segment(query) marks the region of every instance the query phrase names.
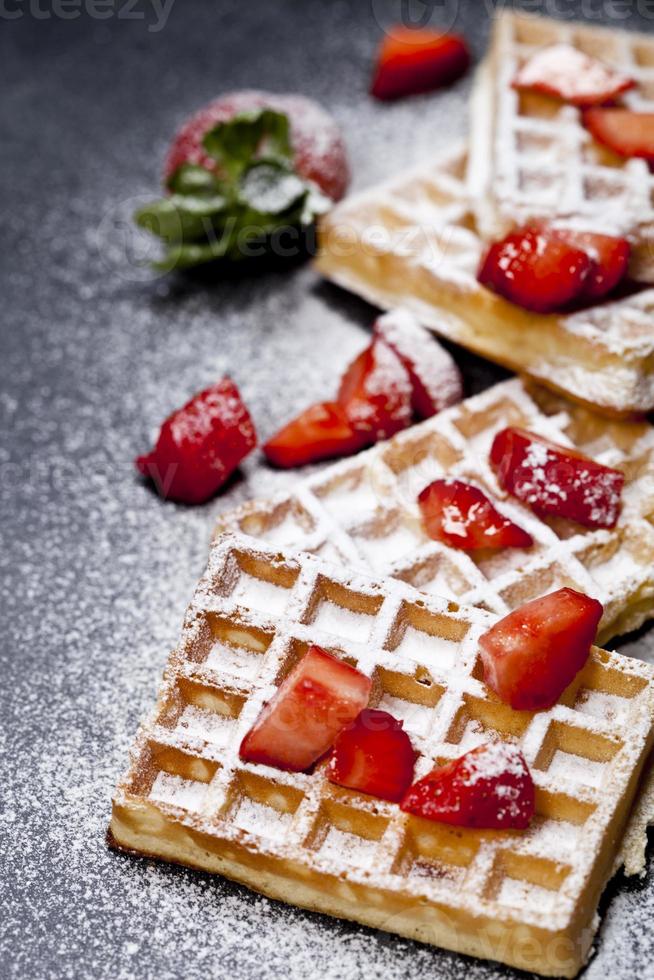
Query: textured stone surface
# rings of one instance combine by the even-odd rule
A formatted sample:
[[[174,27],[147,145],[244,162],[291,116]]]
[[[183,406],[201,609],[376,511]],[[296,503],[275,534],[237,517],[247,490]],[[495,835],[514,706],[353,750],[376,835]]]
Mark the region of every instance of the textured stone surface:
[[[225,89],[254,85],[279,91],[299,90],[320,100],[335,113],[346,134],[357,188],[391,174],[464,133],[470,77],[443,94],[378,105],[365,95],[371,57],[387,14],[398,16],[400,2],[208,2],[177,0],[162,30],[150,4],[140,0],[130,16],[92,19],[81,3],[77,19],[42,18],[49,5],[4,6],[23,15],[0,25],[0,61],[4,77],[0,113],[3,222],[0,495],[2,514],[1,747],[4,759],[0,811],[1,895],[0,976],[27,978],[195,978],[228,974],[235,979],[315,976],[334,978],[502,977],[509,971],[271,903],[223,880],[109,853],[104,842],[112,789],[141,714],[150,707],[164,661],[205,558],[210,531],[219,510],[279,488],[289,476],[270,472],[256,453],[223,495],[205,507],[190,509],[160,502],[134,476],[132,463],[166,413],[227,369],[238,381],[264,438],[305,403],[331,391],[346,359],[363,347],[373,311],[320,281],[307,265],[289,271],[211,281],[154,278],[135,264],[128,214],[155,190],[168,137],[187,113]],[[612,885],[608,913],[588,976],[630,979],[651,969],[650,923],[654,910],[652,873],[642,882]],[[462,3],[456,22],[481,53],[488,28],[484,4]],[[472,392],[504,375],[480,361],[457,353]],[[654,659],[652,632],[619,644],[630,654]],[[631,17],[626,24],[654,28],[654,10],[638,5],[651,19]],[[558,4],[562,16],[583,4]],[[447,18],[456,4],[435,5]],[[596,18],[601,4],[584,4]]]

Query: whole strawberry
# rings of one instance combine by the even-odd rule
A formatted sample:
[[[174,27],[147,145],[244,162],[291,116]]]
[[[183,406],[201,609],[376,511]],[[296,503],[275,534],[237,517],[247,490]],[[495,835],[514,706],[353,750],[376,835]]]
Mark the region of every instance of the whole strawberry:
[[[166,269],[191,267],[218,259],[259,258],[266,254],[291,255],[301,250],[301,232],[344,194],[350,177],[343,140],[334,119],[316,103],[304,97],[246,90],[225,94],[194,114],[178,131],[169,150],[164,168],[164,182],[167,196],[142,208],[135,216],[136,223],[162,238],[167,250],[158,267]]]
[[[301,95],[268,93],[257,90],[242,90],[225,94],[200,109],[182,125],[174,137],[164,165],[164,181],[167,186],[179,168],[185,164],[198,165],[212,172],[218,169],[218,161],[207,152],[203,144],[204,136],[218,125],[229,121],[240,115],[267,109],[283,114],[288,118],[295,171],[302,179],[313,181],[333,202],[342,198],[349,184],[349,170],[344,143],[336,122],[318,103]]]

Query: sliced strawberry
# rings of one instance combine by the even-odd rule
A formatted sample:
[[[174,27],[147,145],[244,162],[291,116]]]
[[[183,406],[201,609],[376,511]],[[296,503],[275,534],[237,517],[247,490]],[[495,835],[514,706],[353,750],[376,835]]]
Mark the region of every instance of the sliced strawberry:
[[[591,266],[590,259],[584,251],[553,235],[543,228],[529,227],[511,233],[502,240],[491,245],[482,260],[477,277],[479,282],[519,306],[535,312],[548,313],[560,310],[582,296]]]
[[[527,430],[509,427],[497,433],[491,447],[490,462],[502,487],[528,505],[538,514],[563,517],[592,528],[613,528],[619,516],[621,494],[624,483],[624,473],[605,466],[570,448],[556,444]]]
[[[480,637],[479,644],[485,682],[501,700],[517,710],[537,711],[549,708],[557,702],[563,692],[586,662],[603,612],[602,603],[570,588],[562,589],[532,601],[513,611]]]
[[[167,185],[178,168],[185,164],[198,165],[210,171],[217,170],[217,161],[206,152],[202,141],[208,131],[240,114],[266,108],[285,114],[289,120],[295,167],[299,176],[314,181],[328,197],[337,200],[343,196],[349,181],[349,170],[343,138],[334,119],[317,103],[300,95],[285,95],[254,90],[244,90],[226,93],[198,111],[186,121],[174,137],[164,166],[164,180]]]
[[[596,302],[612,291],[626,277],[630,256],[630,246],[627,240],[623,238],[565,228],[550,228],[549,233],[572,246],[584,251],[591,261],[591,267],[585,281],[582,297],[584,301]]]
[[[380,100],[389,100],[412,94],[429,91],[451,83],[465,73],[470,63],[470,52],[463,37],[427,30],[420,30],[393,26],[380,45],[377,62],[371,87],[371,94]]]
[[[644,158],[650,165],[654,165],[654,113],[641,113],[622,108],[594,108],[586,111],[583,117],[584,124],[596,141],[608,147],[620,156]]]
[[[379,317],[374,326],[374,334],[385,342],[398,356],[409,375],[412,387],[412,404],[418,418],[426,419],[461,400],[463,393],[462,375],[452,357],[416,319],[409,311],[399,308]]]
[[[517,72],[512,82],[513,88],[531,90],[555,97],[579,107],[587,107],[601,105],[613,100],[622,93],[634,87],[636,83],[633,79],[568,44],[561,43],[537,51]]]
[[[508,547],[527,548],[532,547],[533,539],[529,534],[498,511],[484,493],[476,486],[454,479],[437,479],[424,488],[418,499],[425,529],[430,537],[453,547],[468,551],[480,549],[495,549]]]
[[[365,443],[360,434],[354,431],[343,408],[337,402],[325,402],[311,406],[285,426],[262,447],[265,454],[271,463],[279,467],[290,468],[333,457],[347,456],[359,451]]]
[[[412,388],[409,376],[401,361],[391,348],[377,337],[350,365],[342,378],[338,393],[337,400],[343,408],[353,429],[370,443],[387,438],[411,424],[412,418],[411,400]]]
[[[481,745],[442,767],[435,769],[409,789],[401,803],[401,810],[426,819],[465,827],[502,830],[527,828],[534,814],[535,806],[535,790],[532,778],[522,753],[514,745],[498,742]]]
[[[402,723],[385,711],[365,709],[352,724],[342,731],[336,738],[327,770],[327,776],[331,782],[390,801],[399,802],[413,780],[415,753],[408,735],[403,731]]]
[[[305,771],[329,749],[337,735],[356,718],[367,704],[371,688],[371,680],[356,669],[313,644],[308,651],[283,682],[271,700],[265,705],[256,721],[241,743],[239,754],[243,761],[263,764],[290,771]]]
[[[190,504],[202,503],[208,499],[223,485],[245,456],[255,447],[257,440],[253,423],[236,386],[228,377],[197,394],[184,406],[169,416],[162,425],[155,447],[150,453],[137,457],[135,464],[141,474],[151,479],[162,497]]]

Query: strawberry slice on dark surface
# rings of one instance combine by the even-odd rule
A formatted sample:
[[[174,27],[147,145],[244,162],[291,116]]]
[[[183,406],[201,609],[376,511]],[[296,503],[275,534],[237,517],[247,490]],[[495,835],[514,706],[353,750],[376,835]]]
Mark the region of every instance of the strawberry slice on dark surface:
[[[502,240],[492,244],[482,259],[477,276],[479,282],[511,302],[527,310],[540,313],[551,313],[565,308],[582,297],[591,268],[591,261],[586,252],[541,228],[533,226],[512,232]]]
[[[389,346],[379,338],[375,338],[371,344],[353,361],[344,374],[338,391],[337,400],[343,408],[352,428],[370,443],[388,438],[412,423],[412,385],[407,371],[399,358]]]
[[[533,546],[533,539],[529,534],[497,510],[483,491],[474,485],[455,479],[437,479],[424,488],[418,498],[424,526],[428,536],[460,550],[496,549],[509,547],[526,548]]]
[[[612,150],[617,154],[624,157],[645,159],[652,167],[654,163],[654,113],[641,113],[618,107],[614,108],[593,108],[586,111],[583,117],[584,124],[596,141]]]
[[[403,731],[402,723],[383,710],[364,709],[353,724],[342,731],[336,738],[327,769],[327,776],[333,783],[383,799],[397,802],[401,799],[413,780],[415,753],[408,735]]]
[[[455,760],[433,771],[418,781],[408,791],[400,804],[403,811],[425,819],[463,827],[500,830],[527,829],[535,812],[535,790],[532,778],[523,755],[518,748],[508,743],[495,742],[481,745]]]
[[[490,462],[501,487],[528,505],[541,516],[555,516],[569,519],[589,528],[614,528],[619,517],[621,495],[625,478],[623,472],[603,465],[570,448],[557,444],[524,429],[509,427],[498,432],[494,439],[490,453]]]
[[[624,92],[634,87],[636,83],[634,79],[567,44],[561,43],[539,50],[523,64],[514,77],[512,84],[515,89],[534,91],[557,98],[579,107],[587,107],[601,105],[614,100]]]
[[[459,402],[463,395],[463,384],[460,370],[451,356],[417,320],[408,310],[398,308],[379,317],[374,326],[375,335],[384,341],[398,356],[409,375],[412,387],[412,405],[417,416],[422,419],[429,418],[443,409]]]
[[[300,466],[329,458],[347,456],[357,452],[365,445],[365,439],[353,429],[342,406],[335,402],[325,402],[312,405],[270,438],[262,448],[269,461],[278,467],[289,468]]]
[[[241,743],[239,754],[243,761],[267,765],[288,771],[300,772],[309,769],[332,745],[337,735],[357,717],[367,704],[371,688],[371,680],[355,668],[313,644],[286,678],[270,701],[265,705],[256,721]]]
[[[380,100],[392,100],[408,95],[430,91],[449,84],[463,75],[468,69],[470,62],[470,53],[466,42],[461,36],[423,29],[413,29],[394,25],[386,35],[380,46],[370,93]]]
[[[170,415],[162,425],[154,449],[149,453],[136,458],[136,467],[142,475],[152,480],[159,494],[164,498],[189,504],[197,504],[208,500],[226,481],[240,463],[256,445],[257,440],[254,425],[235,384],[227,377],[197,394],[184,406]]]
[[[343,197],[349,182],[349,170],[344,141],[335,120],[317,103],[301,95],[272,93],[256,90],[240,90],[224,94],[199,110],[184,123],[174,137],[164,164],[164,180],[167,185],[181,166],[188,165],[198,166],[213,173],[219,170],[219,164],[206,150],[203,141],[206,134],[219,124],[228,122],[241,114],[267,109],[286,115],[289,121],[294,163],[298,175],[317,184],[326,195],[335,201]]]
[[[581,299],[585,302],[597,302],[611,292],[626,277],[630,256],[630,244],[625,238],[565,228],[550,228],[549,233],[576,248],[583,250],[591,261],[591,266],[585,281]]]
[[[480,637],[479,644],[485,682],[501,700],[517,710],[539,711],[549,708],[556,703],[564,691],[587,661],[603,611],[602,603],[570,588],[562,589],[527,603],[506,616]]]

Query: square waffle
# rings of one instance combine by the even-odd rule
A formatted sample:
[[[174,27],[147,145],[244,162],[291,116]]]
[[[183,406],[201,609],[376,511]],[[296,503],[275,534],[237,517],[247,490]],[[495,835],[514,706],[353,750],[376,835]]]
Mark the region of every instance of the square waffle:
[[[387,931],[549,975],[574,976],[587,957],[597,925],[597,900],[616,866],[617,850],[654,730],[654,668],[595,647],[585,667],[552,710],[535,714],[514,711],[492,696],[481,679],[476,639],[493,621],[491,614],[418,592],[404,582],[370,578],[309,556],[284,554],[273,548],[253,547],[250,539],[226,534],[213,545],[207,569],[188,610],[179,646],[170,656],[155,712],[138,733],[129,772],[116,789],[109,841],[120,848],[223,874],[270,896]],[[323,762],[310,774],[291,774],[239,760],[239,743],[285,676],[313,642],[348,661],[373,679],[372,702],[401,718],[418,754],[416,777],[486,741],[504,740],[519,744],[532,772],[536,788],[536,816],[528,831],[479,831],[433,823],[402,813],[398,806],[334,786],[325,779]]]
[[[647,423],[609,422],[539,387],[514,379],[497,385],[359,455],[326,468],[273,500],[250,502],[219,519],[218,531],[231,530],[273,545],[305,550],[342,564],[403,580],[425,592],[446,597],[502,615],[530,599],[566,584],[599,599],[605,608],[600,641],[636,628],[654,613],[654,429]],[[487,460],[494,433],[508,425],[518,425],[561,444],[571,446],[607,465],[622,469],[626,475],[622,512],[615,530],[590,530],[563,519],[541,519],[500,488]],[[509,548],[496,555],[466,553],[427,538],[423,530],[416,496],[430,481],[445,474],[478,484],[508,517],[531,534],[536,544],[529,552]]]
[[[484,249],[465,182],[467,155],[462,147],[431,163],[343,201],[320,221],[317,269],[332,281],[385,309],[401,305],[413,311],[423,324],[442,336],[537,380],[607,414],[626,415],[654,410],[654,337],[651,326],[654,309],[654,288],[570,314],[541,315],[523,310],[478,284],[476,274]]]
[[[625,106],[641,112],[654,112],[654,38],[650,35],[541,17],[505,9],[497,13],[489,53],[477,76],[471,111],[469,183],[483,237],[500,238],[512,227],[536,219],[566,218],[586,229],[627,236],[634,247],[634,273],[644,281],[654,282],[654,179],[645,160],[623,158],[595,142],[582,123],[582,110],[535,93],[515,91],[510,85],[518,69],[539,49],[563,42],[621,71],[636,81],[637,87],[620,97]]]

